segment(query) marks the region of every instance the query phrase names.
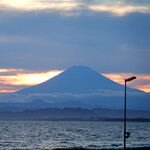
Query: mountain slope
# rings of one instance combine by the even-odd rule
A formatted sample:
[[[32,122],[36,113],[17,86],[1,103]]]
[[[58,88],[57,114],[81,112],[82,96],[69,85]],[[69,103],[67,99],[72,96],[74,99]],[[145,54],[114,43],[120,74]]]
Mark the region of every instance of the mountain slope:
[[[88,93],[99,92],[99,90],[107,90],[122,91],[124,90],[124,86],[117,83],[101,75],[95,71],[87,67],[83,66],[74,66],[55,77],[45,82],[38,85],[33,86],[19,91],[17,93],[21,94],[40,93],[75,93],[73,94],[80,93]],[[128,90],[131,91],[138,91],[139,93],[139,90],[133,90],[129,88]]]

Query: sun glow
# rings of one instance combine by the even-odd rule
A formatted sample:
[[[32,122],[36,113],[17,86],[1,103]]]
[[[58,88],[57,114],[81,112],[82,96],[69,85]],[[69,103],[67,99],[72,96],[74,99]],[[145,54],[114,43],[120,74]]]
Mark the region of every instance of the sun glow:
[[[64,71],[62,70],[52,70],[47,72],[43,72],[29,73],[29,71],[21,69],[0,69],[0,92],[13,92],[21,89],[20,88],[25,88],[26,86],[30,86],[34,85],[39,84],[46,81],[47,80],[53,78],[55,76],[56,76],[62,72]],[[2,74],[5,73],[5,75]],[[17,86],[18,88],[16,88]]]
[[[63,71],[55,70],[53,71],[51,71],[43,73],[33,73],[29,74],[31,73],[25,74],[10,75],[8,76],[0,76],[0,77],[3,82],[3,84],[16,85],[35,85],[43,82],[61,73]]]

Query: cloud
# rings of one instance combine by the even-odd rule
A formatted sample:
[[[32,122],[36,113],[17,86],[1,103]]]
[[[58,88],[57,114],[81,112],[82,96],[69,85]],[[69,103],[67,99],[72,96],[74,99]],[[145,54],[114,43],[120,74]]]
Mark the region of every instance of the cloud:
[[[136,88],[138,88],[146,92],[150,92],[150,84],[145,84],[147,85],[137,85]]]
[[[17,91],[27,87],[28,87],[30,86],[22,85],[11,85],[7,84],[9,85],[0,83],[0,93],[9,93]],[[1,81],[0,80],[0,82],[1,82]]]
[[[149,56],[150,58],[150,29],[149,31],[150,22],[149,15],[137,14],[131,14],[124,17],[110,17],[109,13],[100,13],[93,10],[83,12],[72,9],[69,13],[74,13],[74,11],[78,13],[83,13],[85,14],[75,17],[63,17],[58,15],[59,11],[52,10],[55,12],[53,13],[48,13],[47,9],[40,11],[33,10],[26,13],[20,10],[15,9],[17,14],[17,15],[8,11],[9,17],[4,15],[4,20],[0,21],[1,30],[0,31],[0,61],[1,67],[6,68],[13,68],[40,69],[48,70],[55,69],[65,69],[75,65],[86,65],[93,68],[101,73],[106,72],[135,72],[150,73],[150,69],[145,69],[150,67]],[[104,5],[107,7],[124,7],[128,5],[132,5],[138,7],[149,7],[148,3],[142,1],[141,3],[137,0],[139,4],[128,1],[120,4],[110,0],[105,1],[101,0],[96,1],[94,0],[90,1],[88,0],[82,1],[80,0],[80,3],[84,3],[84,11],[89,6],[97,6]],[[73,1],[78,3],[79,1]],[[123,47],[122,45],[128,45]],[[148,52],[144,51],[147,49]]]
[[[0,6],[2,6],[4,7],[6,11],[20,11],[22,12],[27,11],[25,12],[32,11],[42,11],[51,12],[49,13],[56,11],[54,12],[59,12],[64,15],[68,16],[72,15],[72,13],[69,11],[78,10],[83,7],[82,6],[83,4],[79,2],[77,2],[73,0],[45,0],[47,1],[43,0],[19,0],[3,0],[0,2]],[[79,13],[75,12],[74,11],[73,15],[75,15]]]
[[[69,100],[73,100],[81,101],[85,99],[100,99],[97,97],[106,97],[110,98],[117,97],[123,97],[124,93],[124,91],[120,91],[104,90],[98,90],[100,91],[96,91],[93,93],[85,93],[81,94],[63,93],[55,93],[49,94],[39,93],[24,95],[19,94],[15,93],[0,93],[0,102],[29,102],[37,99],[41,99],[48,102],[53,103],[61,102],[61,103]],[[141,97],[143,93],[129,92],[128,91],[128,95],[133,96],[141,95]]]
[[[92,0],[46,0],[1,0],[0,3],[1,8],[6,11],[18,10],[19,11],[40,11],[55,12],[59,12],[60,14],[68,16],[73,15],[77,15],[81,14],[86,10],[93,12],[108,12],[114,15],[119,16],[123,16],[130,13],[150,13],[150,3],[145,1],[142,4],[140,1],[130,0],[132,1],[124,0],[110,0],[108,1]]]
[[[0,73],[15,72],[18,72],[19,70],[19,72],[24,70],[22,69],[0,69]]]
[[[117,6],[113,5],[115,6],[98,5],[92,5],[88,7],[90,8],[89,9],[93,11],[100,12],[109,12],[115,16],[122,16],[126,15],[130,13],[150,13],[150,6],[129,6],[131,5],[123,6]]]
[[[110,73],[106,74],[103,74],[104,76],[120,84],[124,85],[124,79],[129,78],[127,77],[135,76],[137,77],[135,81],[131,82],[128,83],[128,85],[129,87],[145,91],[146,92],[150,92],[150,75],[148,74],[143,74],[127,73]]]
[[[52,70],[45,72],[33,72],[28,70],[22,69],[0,69],[0,92],[14,92],[18,90],[22,89],[26,87],[38,84],[43,82],[61,73],[63,71],[61,70]]]

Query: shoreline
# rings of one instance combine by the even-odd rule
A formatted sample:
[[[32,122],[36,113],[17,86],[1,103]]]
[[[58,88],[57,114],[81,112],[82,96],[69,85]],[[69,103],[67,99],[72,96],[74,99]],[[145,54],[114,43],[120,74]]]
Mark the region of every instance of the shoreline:
[[[123,150],[123,148],[55,148],[57,149],[52,149],[55,150]],[[126,148],[126,150],[150,150],[150,146],[146,147],[134,147]]]
[[[123,150],[123,148],[97,148],[99,149],[93,148],[63,148],[49,149],[45,148],[47,149],[42,148],[38,150]],[[30,150],[39,149],[37,148],[12,148],[14,149],[7,148],[4,148],[0,149],[1,150],[9,150],[7,149],[12,150]],[[150,148],[150,147],[137,147],[133,148],[126,148],[126,150],[149,150]]]
[[[41,150],[124,150],[124,148],[82,148],[78,147],[70,148],[56,148],[52,149],[46,148],[14,148],[10,149],[12,148],[8,148],[4,147],[6,148],[0,148],[0,150],[9,150],[7,149],[12,150],[32,150],[36,149]],[[150,150],[150,146],[146,147],[131,147],[125,149],[127,150]]]
[[[83,118],[49,118],[45,119],[0,119],[0,121],[59,121],[57,122],[62,121],[71,121],[86,122],[124,122],[124,119],[122,118],[89,118],[91,119]],[[128,122],[150,122],[150,118],[127,118],[126,122],[127,121]]]

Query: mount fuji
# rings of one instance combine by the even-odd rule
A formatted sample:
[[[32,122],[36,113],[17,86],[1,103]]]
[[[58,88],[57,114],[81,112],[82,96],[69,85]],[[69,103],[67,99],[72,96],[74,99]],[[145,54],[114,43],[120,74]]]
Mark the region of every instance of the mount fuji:
[[[69,69],[65,71],[57,76],[51,79],[50,79],[43,83],[18,91],[17,93],[22,94],[42,93],[64,93],[81,94],[98,92],[103,90],[106,91],[122,91],[124,90],[124,86],[117,83],[107,78],[93,70],[88,67],[82,66],[74,66]],[[133,92],[142,92],[142,91],[135,89],[128,88],[128,91]]]
[[[95,108],[98,107],[112,109],[123,109],[124,103],[124,85],[121,85],[107,78],[93,70],[88,67],[82,66],[73,66],[60,74],[51,79],[47,80],[47,81],[37,85],[23,89],[17,92],[16,93],[16,94],[23,95],[36,95],[36,98],[33,98],[34,101],[37,98],[50,103],[52,107],[62,107],[60,108],[69,107]],[[137,89],[127,88],[127,107],[128,109],[139,110],[150,110],[150,93],[146,93]]]

